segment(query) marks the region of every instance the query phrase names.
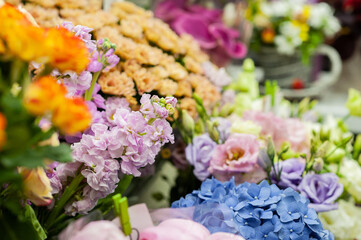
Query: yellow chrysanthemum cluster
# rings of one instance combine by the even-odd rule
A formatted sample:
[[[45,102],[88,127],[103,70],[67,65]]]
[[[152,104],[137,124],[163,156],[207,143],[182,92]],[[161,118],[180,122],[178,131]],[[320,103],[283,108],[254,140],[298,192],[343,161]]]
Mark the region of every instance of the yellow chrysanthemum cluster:
[[[31,13],[40,25],[51,26],[62,21],[70,21],[77,25],[83,25],[93,28],[96,39],[107,38],[117,46],[116,53],[122,60],[117,68],[101,76],[99,83],[104,93],[126,97],[130,103],[136,103],[136,93],[141,94],[156,91],[163,96],[172,95],[180,99],[185,99],[185,103],[179,106],[194,110],[191,114],[196,115],[195,104],[192,100],[192,93],[197,93],[204,101],[205,106],[211,108],[220,98],[220,93],[212,83],[204,76],[201,64],[210,58],[201,50],[197,42],[189,35],[178,36],[167,24],[154,17],[152,11],[147,11],[129,2],[114,2],[109,13],[101,10],[100,4],[89,8],[91,2],[101,2],[93,0],[83,0],[79,1],[71,0],[64,1],[56,0],[49,1],[41,0],[30,0],[24,7]]]

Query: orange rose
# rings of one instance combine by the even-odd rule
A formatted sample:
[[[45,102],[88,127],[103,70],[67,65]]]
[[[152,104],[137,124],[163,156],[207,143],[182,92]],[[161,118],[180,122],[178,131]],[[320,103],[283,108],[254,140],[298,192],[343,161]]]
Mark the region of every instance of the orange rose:
[[[1,113],[0,114],[0,151],[1,149],[4,145],[6,141],[6,133],[5,131],[7,123],[5,116]]]
[[[65,94],[67,93],[66,88],[62,85],[57,83],[56,79],[50,76],[46,76],[40,78],[34,82],[29,85],[25,92],[24,96],[25,108],[32,114],[39,116],[43,115],[48,112],[53,111],[58,105],[62,104],[65,100]]]
[[[45,206],[50,204],[52,200],[52,195],[51,193],[52,189],[50,183],[50,181],[42,167],[39,167],[34,169],[20,168],[19,169],[20,174],[23,176],[23,186],[24,194],[28,200],[29,200],[37,206]]]
[[[52,28],[47,30],[45,42],[45,47],[49,52],[50,64],[55,67],[61,71],[71,70],[79,73],[86,69],[89,62],[89,53],[84,43],[81,39],[77,37],[71,32],[66,29],[61,27],[62,28]]]
[[[0,30],[0,38],[3,39],[6,46],[11,53],[19,57],[23,60],[28,61],[34,60],[39,62],[44,55],[42,44],[44,33],[44,29],[39,28],[32,25],[30,21],[16,8],[9,4],[4,4],[0,9]]]
[[[6,47],[10,54],[14,55],[25,61],[34,61],[40,63],[49,64],[53,67],[59,69],[60,71],[71,70],[79,73],[85,69],[89,62],[89,54],[85,44],[82,40],[69,31],[64,28],[52,28],[46,29],[35,26],[29,21],[27,17],[16,8],[9,4],[4,4],[0,9],[0,37],[4,42]],[[0,44],[0,53],[1,51],[1,42]]]
[[[64,133],[70,135],[86,130],[91,124],[92,117],[84,100],[81,98],[75,97],[77,98],[68,99],[56,109],[53,113],[52,120],[53,124],[57,127]]]

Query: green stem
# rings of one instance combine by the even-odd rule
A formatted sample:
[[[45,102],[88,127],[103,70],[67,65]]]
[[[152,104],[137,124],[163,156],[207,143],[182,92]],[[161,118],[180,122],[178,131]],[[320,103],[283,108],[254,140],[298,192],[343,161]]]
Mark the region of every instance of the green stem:
[[[102,70],[101,71],[94,73],[92,80],[91,86],[90,89],[87,90],[85,94],[85,99],[86,101],[90,101],[92,99],[92,95],[94,88],[95,84],[97,81]]]
[[[84,178],[84,177],[79,171],[77,175],[66,188],[64,192],[58,202],[56,203],[49,216],[46,223],[46,229],[49,230],[49,227],[53,225],[55,220],[57,219],[60,213],[63,209],[64,207],[75,193],[77,188]]]

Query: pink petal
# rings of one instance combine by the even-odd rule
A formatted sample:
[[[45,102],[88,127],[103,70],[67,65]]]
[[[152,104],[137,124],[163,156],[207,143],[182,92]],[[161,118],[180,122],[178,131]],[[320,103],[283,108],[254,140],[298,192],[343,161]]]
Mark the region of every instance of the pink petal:
[[[209,9],[202,7],[204,6],[196,5],[192,5],[187,8],[188,11],[201,16],[208,22],[211,24],[211,23],[215,23],[217,22],[221,23],[222,21],[222,10],[216,9]]]
[[[243,43],[236,41],[236,39],[239,35],[238,31],[235,30],[227,27],[222,24],[220,24],[216,23],[209,26],[209,32],[216,38],[218,42],[224,49],[228,54],[230,56],[234,58],[244,58],[247,53],[247,49],[245,45]]]
[[[213,36],[209,31],[208,28],[208,24],[203,20],[202,16],[197,16],[188,14],[184,14],[184,15],[178,17],[171,25],[174,30],[179,34],[186,33],[191,35],[195,38],[202,48],[208,49],[213,48],[217,45],[216,39]]]
[[[186,1],[187,0],[167,0],[161,2],[157,4],[155,8],[154,13],[156,17],[161,19],[166,22],[170,22],[177,18],[181,14],[185,13]]]

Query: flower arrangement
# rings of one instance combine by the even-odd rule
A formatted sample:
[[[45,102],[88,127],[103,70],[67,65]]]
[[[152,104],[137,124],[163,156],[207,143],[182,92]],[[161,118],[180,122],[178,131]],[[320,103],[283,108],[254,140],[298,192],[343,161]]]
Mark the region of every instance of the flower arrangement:
[[[125,97],[130,104],[135,105],[139,103],[140,98],[143,93],[156,93],[160,96],[166,97],[171,95],[177,97],[180,108],[188,110],[194,117],[197,113],[192,95],[195,91],[202,99],[207,109],[212,108],[220,98],[219,91],[204,73],[202,64],[209,62],[209,57],[201,50],[199,45],[190,34],[177,35],[165,22],[153,17],[153,13],[143,9],[130,2],[114,2],[109,11],[104,11],[92,4],[77,3],[68,0],[69,4],[53,2],[39,1],[35,3],[25,3],[24,8],[32,14],[41,26],[54,26],[68,20],[76,25],[82,25],[94,29],[94,35],[98,40],[107,38],[118,47],[114,52],[120,59],[118,66],[100,77],[98,82],[102,92],[111,95]]]
[[[3,84],[1,91],[1,127],[0,134],[1,158],[1,170],[6,176],[1,181],[1,199],[2,219],[22,228],[34,239],[44,239],[55,235],[66,226],[67,220],[78,214],[85,214],[95,208],[99,200],[104,199],[100,204],[104,212],[108,210],[105,198],[110,198],[117,188],[126,188],[133,176],[138,177],[142,168],[154,164],[155,158],[164,144],[174,142],[173,129],[166,119],[174,114],[177,101],[174,97],[160,97],[142,93],[138,109],[124,98],[104,95],[98,83],[102,77],[118,65],[119,57],[115,55],[116,46],[107,39],[93,40],[91,35],[92,29],[67,22],[62,23],[60,27],[48,28],[38,27],[30,15],[26,15],[10,4],[0,5],[1,27],[0,41],[2,48],[0,55]],[[7,238],[12,235],[11,228],[4,227],[4,233]],[[29,33],[25,38],[22,31]],[[21,236],[21,230],[16,236]]]
[[[325,37],[331,37],[337,33],[340,29],[340,25],[338,21],[333,15],[333,11],[327,3],[312,3],[302,0],[293,1],[289,0],[273,1],[258,0],[256,1],[251,1],[247,11],[247,17],[254,27],[253,47],[257,49],[261,46],[275,46],[279,54],[292,55],[299,51],[302,53],[303,60],[307,61],[317,46],[322,43]]]
[[[206,227],[211,233],[220,232],[227,232],[237,234],[247,239],[333,239],[333,235],[328,231],[323,229],[321,221],[318,218],[314,209],[308,207],[308,200],[290,188],[281,191],[276,185],[269,185],[265,180],[258,185],[246,183],[235,185],[234,179],[223,183],[213,178],[204,181],[199,190],[195,190],[190,194],[172,204],[172,208],[187,207],[196,207],[192,218]]]
[[[356,175],[360,168],[359,158],[360,154],[360,137],[354,138],[343,122],[332,117],[323,118],[312,109],[317,102],[306,99],[297,104],[291,103],[282,98],[276,83],[266,82],[266,96],[259,95],[253,86],[252,63],[246,60],[243,67],[245,70],[235,82],[223,88],[222,97],[227,100],[221,109],[215,108],[210,114],[205,110],[200,99],[195,96],[200,117],[197,121],[193,121],[182,111],[181,131],[183,138],[187,144],[184,157],[187,161],[195,177],[201,181],[211,176],[224,183],[233,177],[236,184],[247,182],[252,183],[258,183],[264,179],[282,189],[291,188],[307,199],[309,207],[319,213],[332,211],[338,209],[338,201],[359,202],[359,186]],[[361,96],[359,91],[351,89],[346,105],[352,116],[361,116],[358,112]],[[185,199],[185,205],[194,200],[190,197]],[[177,181],[185,181],[182,174]],[[183,164],[181,169],[187,169]],[[249,87],[242,88],[242,84]]]

